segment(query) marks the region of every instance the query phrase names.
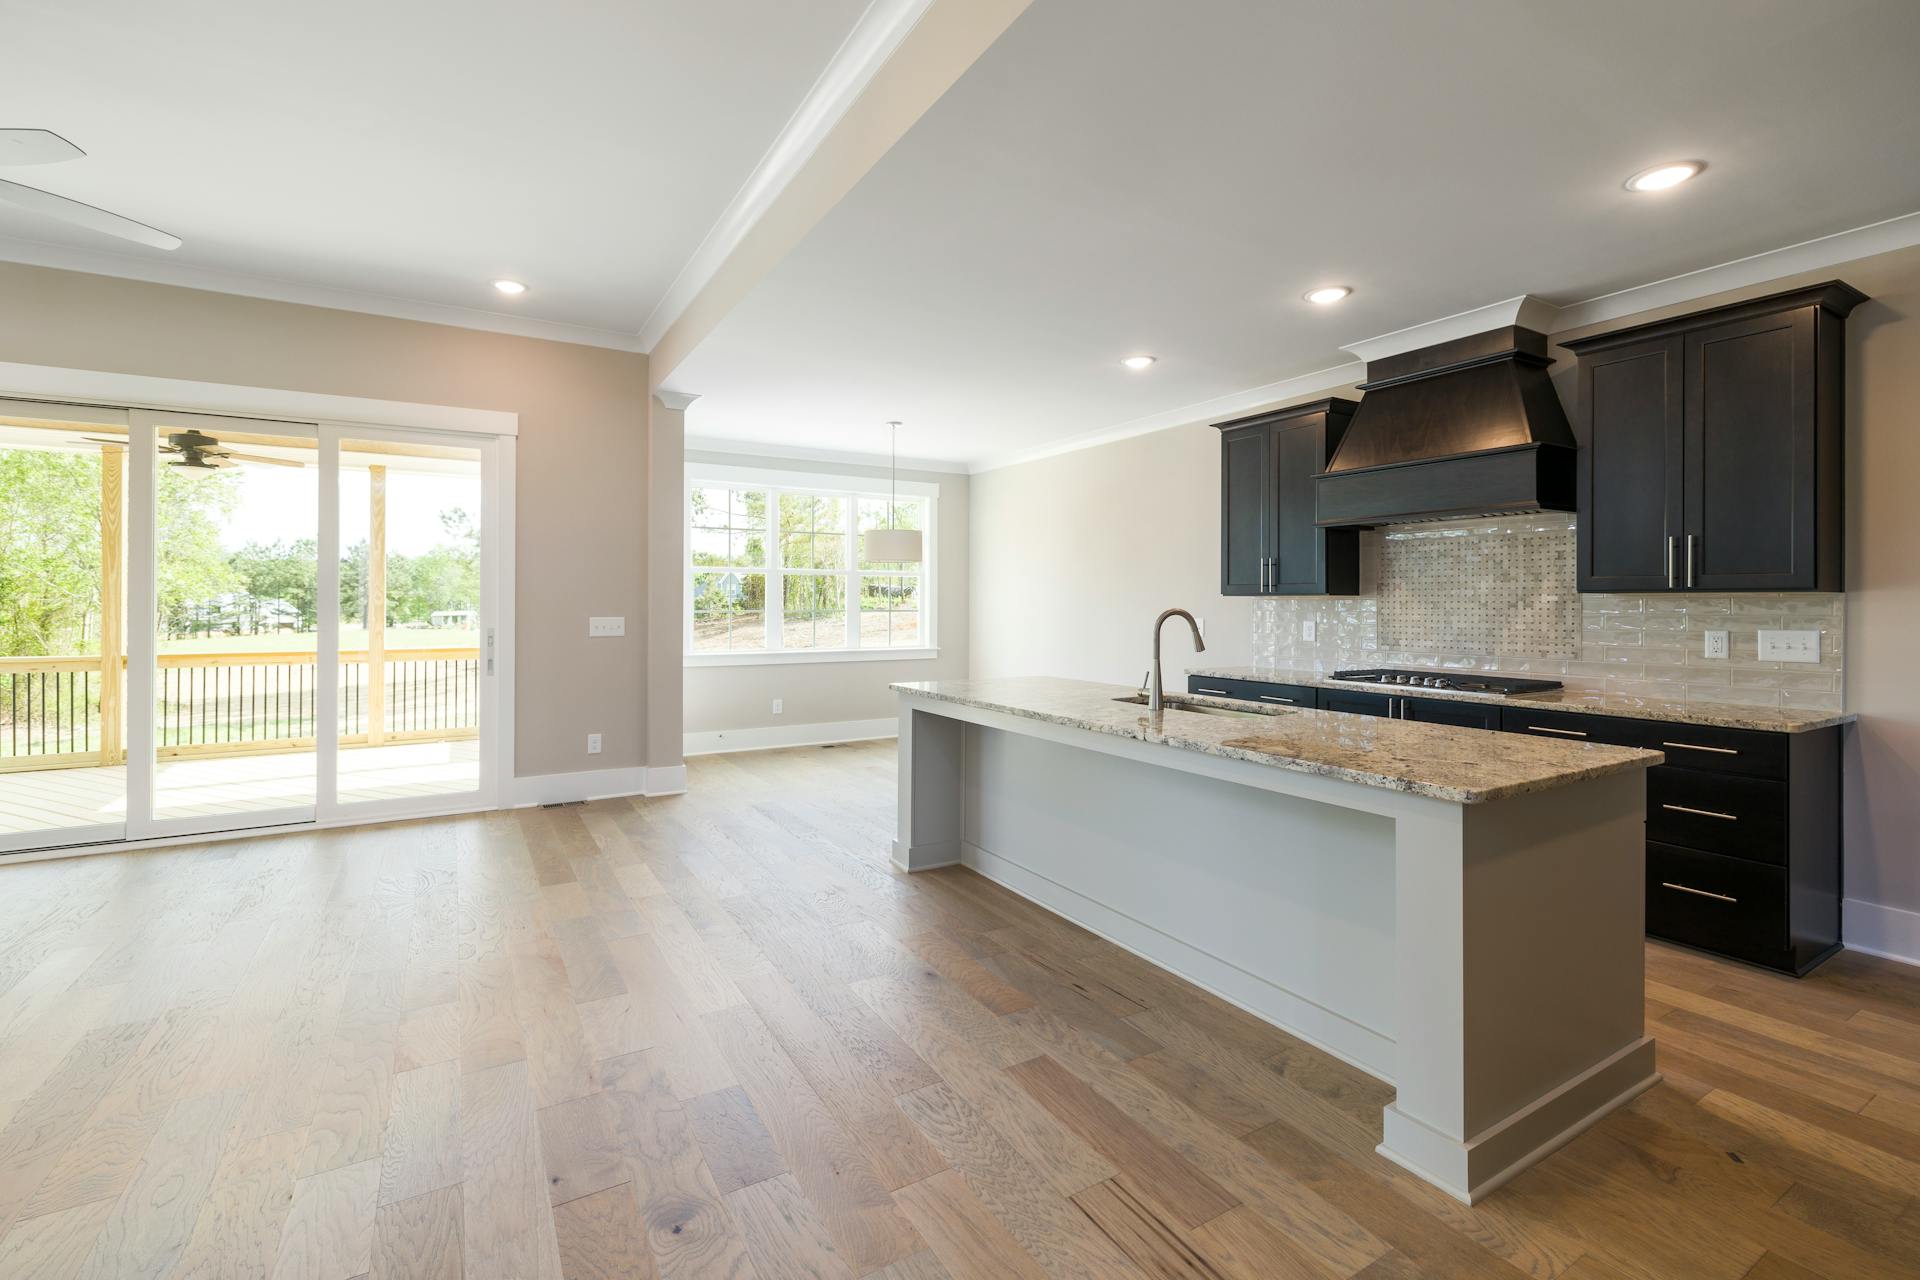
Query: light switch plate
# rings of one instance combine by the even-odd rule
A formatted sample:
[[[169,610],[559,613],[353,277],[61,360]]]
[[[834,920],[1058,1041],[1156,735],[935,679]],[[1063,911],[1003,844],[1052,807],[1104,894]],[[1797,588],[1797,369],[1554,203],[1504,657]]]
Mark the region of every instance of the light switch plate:
[[[1762,661],[1817,663],[1820,659],[1820,630],[1780,630],[1760,629],[1758,633],[1758,658]]]
[[[589,637],[620,637],[625,635],[625,617],[589,617]]]
[[[1729,655],[1729,632],[1725,630],[1706,630],[1704,634],[1704,657],[1711,659],[1726,659]]]
[[[1301,629],[1301,641],[1310,642],[1315,641],[1317,633],[1317,621],[1309,619],[1302,622]]]

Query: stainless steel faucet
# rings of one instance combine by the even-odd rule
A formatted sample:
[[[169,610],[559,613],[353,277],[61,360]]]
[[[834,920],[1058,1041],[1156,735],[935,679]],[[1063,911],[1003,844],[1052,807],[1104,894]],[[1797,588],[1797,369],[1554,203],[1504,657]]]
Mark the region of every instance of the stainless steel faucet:
[[[1198,623],[1192,614],[1183,609],[1171,608],[1159,615],[1153,626],[1152,659],[1150,687],[1148,694],[1148,706],[1151,714],[1158,714],[1163,710],[1164,696],[1162,677],[1161,640],[1163,625],[1169,618],[1177,616],[1185,619],[1191,628],[1195,651],[1204,652],[1206,648]]]

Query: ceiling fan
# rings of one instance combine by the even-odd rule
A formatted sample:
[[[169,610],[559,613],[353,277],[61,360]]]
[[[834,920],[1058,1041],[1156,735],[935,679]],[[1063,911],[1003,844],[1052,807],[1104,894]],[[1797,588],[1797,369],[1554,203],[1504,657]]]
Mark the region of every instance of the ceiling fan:
[[[39,189],[0,179],[0,199],[41,214],[68,221],[92,230],[166,250],[178,249],[182,243],[179,237],[103,209]],[[86,153],[62,137],[44,129],[0,128],[0,167],[50,164],[83,157]]]
[[[169,433],[166,444],[159,446],[159,452],[181,455],[167,464],[181,468],[210,470],[227,468],[241,462],[296,468],[305,466],[300,461],[236,452],[223,448],[217,438],[195,430]],[[124,447],[128,442],[124,439],[88,437],[93,442]]]

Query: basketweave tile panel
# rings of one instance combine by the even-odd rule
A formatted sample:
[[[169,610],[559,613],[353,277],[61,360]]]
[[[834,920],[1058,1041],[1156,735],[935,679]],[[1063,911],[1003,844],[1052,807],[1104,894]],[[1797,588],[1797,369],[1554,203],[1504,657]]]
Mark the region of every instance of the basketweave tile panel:
[[[1571,517],[1538,516],[1514,520],[1480,520],[1393,527],[1361,534],[1361,594],[1351,597],[1284,597],[1256,602],[1251,646],[1256,664],[1324,671],[1357,666],[1395,666],[1490,670],[1560,679],[1567,687],[1656,702],[1713,702],[1840,710],[1844,691],[1845,603],[1839,593],[1580,595],[1575,589],[1575,534]],[[1757,632],[1763,628],[1819,629],[1822,659],[1814,664],[1759,662]],[[1729,631],[1730,657],[1705,658],[1704,631]],[[1301,639],[1307,620],[1317,627],[1314,641]]]

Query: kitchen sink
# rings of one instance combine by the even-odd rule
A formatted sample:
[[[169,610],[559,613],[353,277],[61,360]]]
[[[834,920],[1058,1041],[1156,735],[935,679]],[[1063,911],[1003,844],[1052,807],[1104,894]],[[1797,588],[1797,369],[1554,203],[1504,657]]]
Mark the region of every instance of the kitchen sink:
[[[1235,718],[1262,718],[1285,713],[1279,710],[1252,709],[1244,710],[1190,701],[1173,695],[1167,695],[1163,700],[1165,709],[1208,715]],[[1149,700],[1143,693],[1112,699],[1116,702],[1145,707]]]

